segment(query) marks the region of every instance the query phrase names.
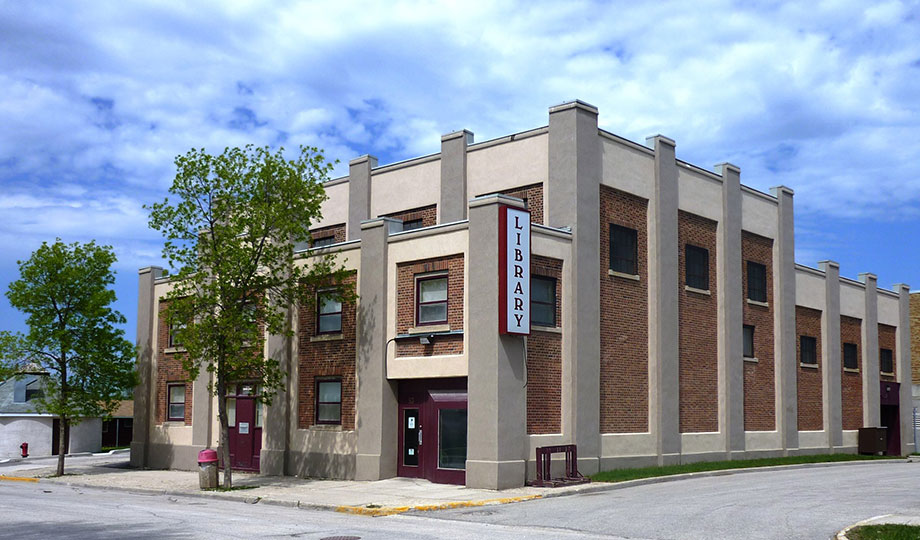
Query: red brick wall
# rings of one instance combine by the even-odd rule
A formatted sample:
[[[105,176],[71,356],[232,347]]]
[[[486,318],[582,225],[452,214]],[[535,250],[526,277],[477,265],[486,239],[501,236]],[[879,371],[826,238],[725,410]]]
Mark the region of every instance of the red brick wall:
[[[920,293],[916,292],[910,294],[910,330],[911,336],[910,340],[911,346],[911,362],[912,384],[920,384]]]
[[[157,369],[156,386],[157,406],[156,413],[157,423],[164,423],[167,419],[167,404],[168,398],[167,387],[168,383],[185,383],[185,425],[192,425],[192,382],[188,380],[188,373],[182,368],[183,352],[173,352],[167,353],[169,331],[165,313],[168,306],[167,302],[160,301],[159,306],[159,313],[157,329]]]
[[[533,330],[527,341],[527,433],[535,434],[561,433],[561,401],[562,373],[561,334],[550,332]],[[556,278],[556,327],[561,328],[562,282],[562,260],[533,255],[531,259],[531,275]]]
[[[717,266],[717,222],[680,210],[678,219],[679,269],[679,363],[680,432],[718,432],[718,347]],[[684,247],[688,244],[707,249],[709,253],[709,288],[711,296],[685,290],[686,252]]]
[[[519,198],[524,200],[527,205],[527,209],[531,212],[531,223],[543,224],[543,187],[542,183],[519,187],[498,192],[500,193]]]
[[[343,223],[319,228],[311,229],[310,232],[313,241],[330,237],[334,237],[336,243],[343,242],[346,240],[346,225]]]
[[[846,371],[841,367],[842,373],[841,384],[842,418],[842,425],[844,430],[856,430],[863,426],[862,397],[862,376],[860,372]],[[857,355],[858,369],[861,370],[863,365],[861,337],[861,319],[841,315],[841,347],[842,349],[844,343],[854,343],[857,347]],[[841,366],[843,362],[843,353],[841,349]]]
[[[822,363],[821,311],[800,306],[796,306],[797,387],[798,429],[804,431],[823,430],[822,376],[820,367]],[[816,338],[816,368],[802,367],[801,362],[801,342],[800,338],[802,335]]]
[[[775,429],[774,348],[774,340],[772,240],[746,231],[742,231],[742,270],[743,312],[744,324],[755,326],[754,337],[754,354],[758,362],[744,362],[744,422],[746,431],[771,431]],[[767,270],[767,298],[768,308],[747,303],[747,272],[746,263],[749,260],[765,265]]]
[[[451,330],[463,330],[464,262],[462,253],[445,257],[401,263],[397,265],[397,334],[406,334],[409,329],[416,326],[416,275],[434,272],[446,272],[448,276],[448,323]],[[458,354],[463,353],[463,335],[452,335],[450,336],[435,336],[429,345],[421,345],[417,339],[399,339],[396,346],[397,356],[424,356]]]
[[[897,370],[896,330],[896,327],[883,324],[878,324],[878,336],[879,350],[884,348],[892,350],[892,365],[896,375],[880,375],[880,381],[887,381],[896,382],[897,378],[896,374]],[[879,360],[879,369],[881,370],[880,358]]]
[[[600,190],[600,269],[600,428],[602,433],[648,432],[648,335],[647,200],[601,185]],[[609,224],[616,224],[637,230],[639,281],[609,275]]]
[[[387,217],[404,221],[409,221],[418,219],[422,219],[422,227],[434,226],[437,222],[437,216],[436,205],[430,205],[428,206],[422,207],[386,214],[379,217]]]
[[[342,429],[353,430],[355,426],[356,380],[356,311],[354,302],[345,302],[342,306],[342,326],[341,339],[329,341],[311,341],[311,337],[316,336],[316,305],[303,305],[298,307],[298,328],[297,332],[298,346],[298,427],[302,429],[308,428],[315,423],[315,400],[316,378],[326,376],[340,376],[342,381]],[[356,278],[354,274],[346,279],[346,283],[355,284]]]

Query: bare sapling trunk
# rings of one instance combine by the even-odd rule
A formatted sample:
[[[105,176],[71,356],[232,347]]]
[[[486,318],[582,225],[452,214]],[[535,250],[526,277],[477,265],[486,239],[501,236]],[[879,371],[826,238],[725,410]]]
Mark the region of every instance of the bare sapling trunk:
[[[218,450],[219,456],[224,468],[223,485],[225,489],[232,489],[232,470],[230,461],[228,417],[226,407],[226,395],[225,386],[222,382],[218,382],[218,413],[220,427],[219,434],[219,446]]]
[[[59,437],[57,469],[56,476],[64,476],[65,455],[67,446],[67,425],[68,419],[64,411],[66,409],[68,388],[67,383],[67,374],[66,355],[62,352],[60,365],[61,367],[61,382],[59,408],[60,410],[59,419]]]

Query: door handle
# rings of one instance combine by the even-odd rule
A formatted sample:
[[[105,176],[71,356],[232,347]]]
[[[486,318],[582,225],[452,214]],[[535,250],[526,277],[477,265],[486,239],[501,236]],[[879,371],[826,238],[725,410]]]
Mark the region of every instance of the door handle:
[[[418,444],[421,445],[422,445],[422,431],[420,428],[418,431]]]

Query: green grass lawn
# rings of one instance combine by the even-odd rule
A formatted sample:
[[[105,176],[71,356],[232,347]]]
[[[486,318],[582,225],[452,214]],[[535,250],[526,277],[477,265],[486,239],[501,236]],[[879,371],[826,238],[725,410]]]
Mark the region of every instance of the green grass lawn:
[[[617,469],[600,472],[590,476],[591,480],[597,482],[619,482],[644,478],[656,477],[698,472],[745,468],[815,463],[889,459],[897,459],[897,457],[848,454],[827,454],[755,459],[708,462],[663,466],[659,466],[629,469]]]
[[[852,540],[915,540],[920,538],[920,526],[895,524],[885,524],[881,525],[870,525],[857,527],[847,532],[847,536]]]
[[[130,447],[126,446],[102,446],[100,452],[108,452],[114,450],[128,449]]]

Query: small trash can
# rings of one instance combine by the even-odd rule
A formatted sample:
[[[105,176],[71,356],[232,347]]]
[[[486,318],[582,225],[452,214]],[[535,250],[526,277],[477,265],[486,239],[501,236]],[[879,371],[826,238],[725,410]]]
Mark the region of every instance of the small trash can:
[[[218,459],[216,451],[209,448],[199,452],[198,456],[199,472],[199,481],[201,490],[214,489],[218,487]]]

